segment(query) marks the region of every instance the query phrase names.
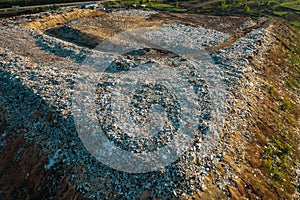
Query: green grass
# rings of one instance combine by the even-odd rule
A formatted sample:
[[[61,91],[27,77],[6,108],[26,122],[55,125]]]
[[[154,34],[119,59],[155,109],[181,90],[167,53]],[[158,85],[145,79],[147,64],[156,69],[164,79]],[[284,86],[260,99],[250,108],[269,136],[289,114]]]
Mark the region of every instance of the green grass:
[[[203,6],[197,6],[197,4],[193,5],[192,3],[188,4],[186,3],[183,5],[190,5],[184,8],[189,8],[193,10],[197,13],[212,15],[233,15],[253,17],[270,17],[270,18],[274,17],[282,19],[288,22],[292,25],[297,29],[300,29],[300,0],[259,0],[261,1],[253,0],[234,0],[236,1],[228,0],[222,0],[222,1],[207,5]]]
[[[134,4],[139,5],[144,4],[150,7],[154,8],[170,10],[170,9],[175,10],[180,10],[180,8],[176,6],[176,3],[169,4],[165,3],[161,3],[164,1],[152,1],[146,2],[148,1],[133,0],[130,0],[126,1],[119,1],[105,2],[106,5],[116,5],[114,6],[121,5],[132,5]]]
[[[299,88],[300,82],[300,69],[299,71],[300,63],[300,57],[299,52],[297,55],[296,51],[300,52],[300,46],[298,50],[291,49],[293,50],[291,50],[286,52],[286,57],[288,60],[288,64],[289,66],[295,68],[293,67],[298,67],[298,70],[295,72],[290,74],[290,75],[289,79],[285,82],[285,86],[288,88]]]
[[[281,16],[288,14],[288,12],[286,11],[273,11],[273,14]]]
[[[285,86],[286,84],[286,87],[290,88],[298,86],[297,85],[297,81],[293,79],[288,79],[290,80],[286,81]]]
[[[291,115],[287,113],[283,115],[282,118],[283,122],[286,122],[295,126],[297,126],[297,124],[295,123],[297,123],[293,116],[291,116]]]
[[[55,10],[59,8],[60,6],[55,5],[51,7],[45,6],[30,8],[20,10],[18,9],[6,9],[2,11],[0,11],[0,16],[5,16],[16,15],[18,13],[27,14],[31,13],[46,12],[52,12],[50,11]]]
[[[292,105],[290,101],[286,100],[284,100],[282,104],[282,108],[283,106],[284,110],[288,110],[291,109]]]
[[[149,5],[149,6],[157,8],[174,9],[175,9],[175,7],[171,5],[162,3],[152,3],[150,4]]]
[[[294,140],[295,137],[294,132],[289,129],[290,126],[298,126],[294,116],[290,112],[280,111],[281,115],[276,118],[274,122],[274,126],[275,130],[272,137],[267,143],[264,149],[264,153],[263,166],[266,173],[270,179],[273,185],[281,191],[286,194],[292,194],[296,189],[294,185],[290,184],[294,177],[294,172],[291,170],[293,163],[294,156],[298,156],[297,152],[295,155],[295,146],[298,146],[297,140]],[[282,102],[282,106],[286,108],[291,109],[292,107],[291,102],[287,100]]]
[[[279,4],[284,7],[293,9],[298,10],[300,11],[300,0],[288,0],[290,1],[285,1],[282,3]]]
[[[300,21],[292,21],[289,23],[298,28],[300,28]]]
[[[295,189],[287,184],[289,183],[289,182],[291,178],[290,174],[291,162],[290,154],[291,154],[292,147],[285,143],[280,141],[280,140],[275,138],[270,140],[264,150],[265,154],[265,159],[263,160],[263,164],[268,171],[272,180],[273,184],[280,188],[283,184],[284,185],[289,188],[288,189],[293,191]]]
[[[300,53],[300,46],[298,50],[293,49],[288,51],[285,53],[285,57],[288,59],[288,63],[291,65],[300,65],[300,54],[296,54],[298,53],[295,51],[299,51]]]
[[[80,0],[46,0],[48,1],[42,0],[0,0],[0,8],[12,8],[10,7],[18,5],[23,6],[40,5],[50,4],[67,3],[82,1]],[[81,0],[83,1],[85,0]]]

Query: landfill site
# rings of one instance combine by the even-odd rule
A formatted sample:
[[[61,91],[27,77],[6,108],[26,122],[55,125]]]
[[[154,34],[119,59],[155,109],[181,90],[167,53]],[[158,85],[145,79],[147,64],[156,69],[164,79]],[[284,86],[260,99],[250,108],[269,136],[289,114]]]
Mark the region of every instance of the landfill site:
[[[177,13],[140,9],[117,9],[110,12],[72,8],[62,8],[55,11],[24,15],[0,19],[0,199],[241,199],[300,199],[300,149],[299,145],[300,133],[299,62],[293,62],[294,50],[300,47],[298,33],[279,20],[266,18],[252,18],[233,16],[209,16],[198,14]],[[290,80],[299,80],[293,85]],[[287,88],[287,81],[292,84]]]

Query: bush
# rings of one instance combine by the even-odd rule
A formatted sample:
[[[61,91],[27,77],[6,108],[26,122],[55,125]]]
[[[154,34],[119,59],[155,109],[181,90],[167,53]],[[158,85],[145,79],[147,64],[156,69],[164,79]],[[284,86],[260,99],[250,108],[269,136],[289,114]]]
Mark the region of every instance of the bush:
[[[226,9],[227,5],[226,7],[226,2],[227,1],[223,0],[221,2],[221,7],[222,9]]]
[[[291,107],[292,106],[290,101],[286,100],[284,102],[283,100],[282,106],[284,109],[285,110],[289,110]]]
[[[250,12],[250,8],[246,3],[244,7],[245,12]]]

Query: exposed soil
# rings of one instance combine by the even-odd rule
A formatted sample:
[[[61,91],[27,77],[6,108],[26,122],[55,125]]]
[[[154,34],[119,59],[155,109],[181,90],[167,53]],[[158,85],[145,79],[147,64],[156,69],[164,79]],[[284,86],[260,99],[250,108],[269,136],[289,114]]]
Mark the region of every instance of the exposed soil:
[[[49,28],[58,26],[62,24],[66,24],[67,23],[81,18],[90,17],[94,17],[103,15],[104,13],[100,11],[90,10],[84,10],[74,9],[70,12],[68,12],[60,14],[44,17],[41,19],[36,20],[32,22],[27,23],[26,25],[27,25],[34,28],[38,28],[42,30],[49,29]]]

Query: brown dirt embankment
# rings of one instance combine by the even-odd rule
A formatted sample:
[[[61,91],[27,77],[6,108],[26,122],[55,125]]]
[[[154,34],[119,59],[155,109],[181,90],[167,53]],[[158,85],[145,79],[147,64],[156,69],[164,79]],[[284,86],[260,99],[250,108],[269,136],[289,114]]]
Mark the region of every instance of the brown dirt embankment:
[[[249,59],[251,65],[256,71],[255,79],[260,80],[256,84],[260,92],[248,92],[251,91],[240,87],[240,93],[249,99],[248,104],[251,114],[247,118],[246,122],[251,123],[251,126],[241,124],[235,132],[231,135],[227,134],[221,139],[228,143],[228,152],[223,154],[223,160],[219,163],[218,168],[220,174],[213,174],[205,180],[207,187],[207,191],[195,193],[194,199],[225,199],[226,195],[219,190],[215,184],[216,176],[228,177],[229,173],[233,175],[230,178],[231,182],[226,185],[227,194],[232,199],[263,199],[267,200],[272,199],[299,199],[299,174],[297,175],[296,171],[299,160],[299,123],[300,117],[299,96],[300,62],[299,34],[285,24],[279,21],[271,20],[262,27],[268,29],[272,39],[272,45],[266,50],[260,52]],[[244,100],[239,99],[235,107],[241,107]],[[241,114],[233,113],[229,114],[237,118]]]
[[[70,12],[68,12],[60,14],[53,15],[39,19],[35,21],[27,23],[25,24],[33,28],[38,28],[42,30],[42,31],[46,29],[52,28],[61,25],[66,24],[72,21],[82,18],[87,18],[100,16],[104,14],[103,12],[95,10],[78,9],[74,9]]]

